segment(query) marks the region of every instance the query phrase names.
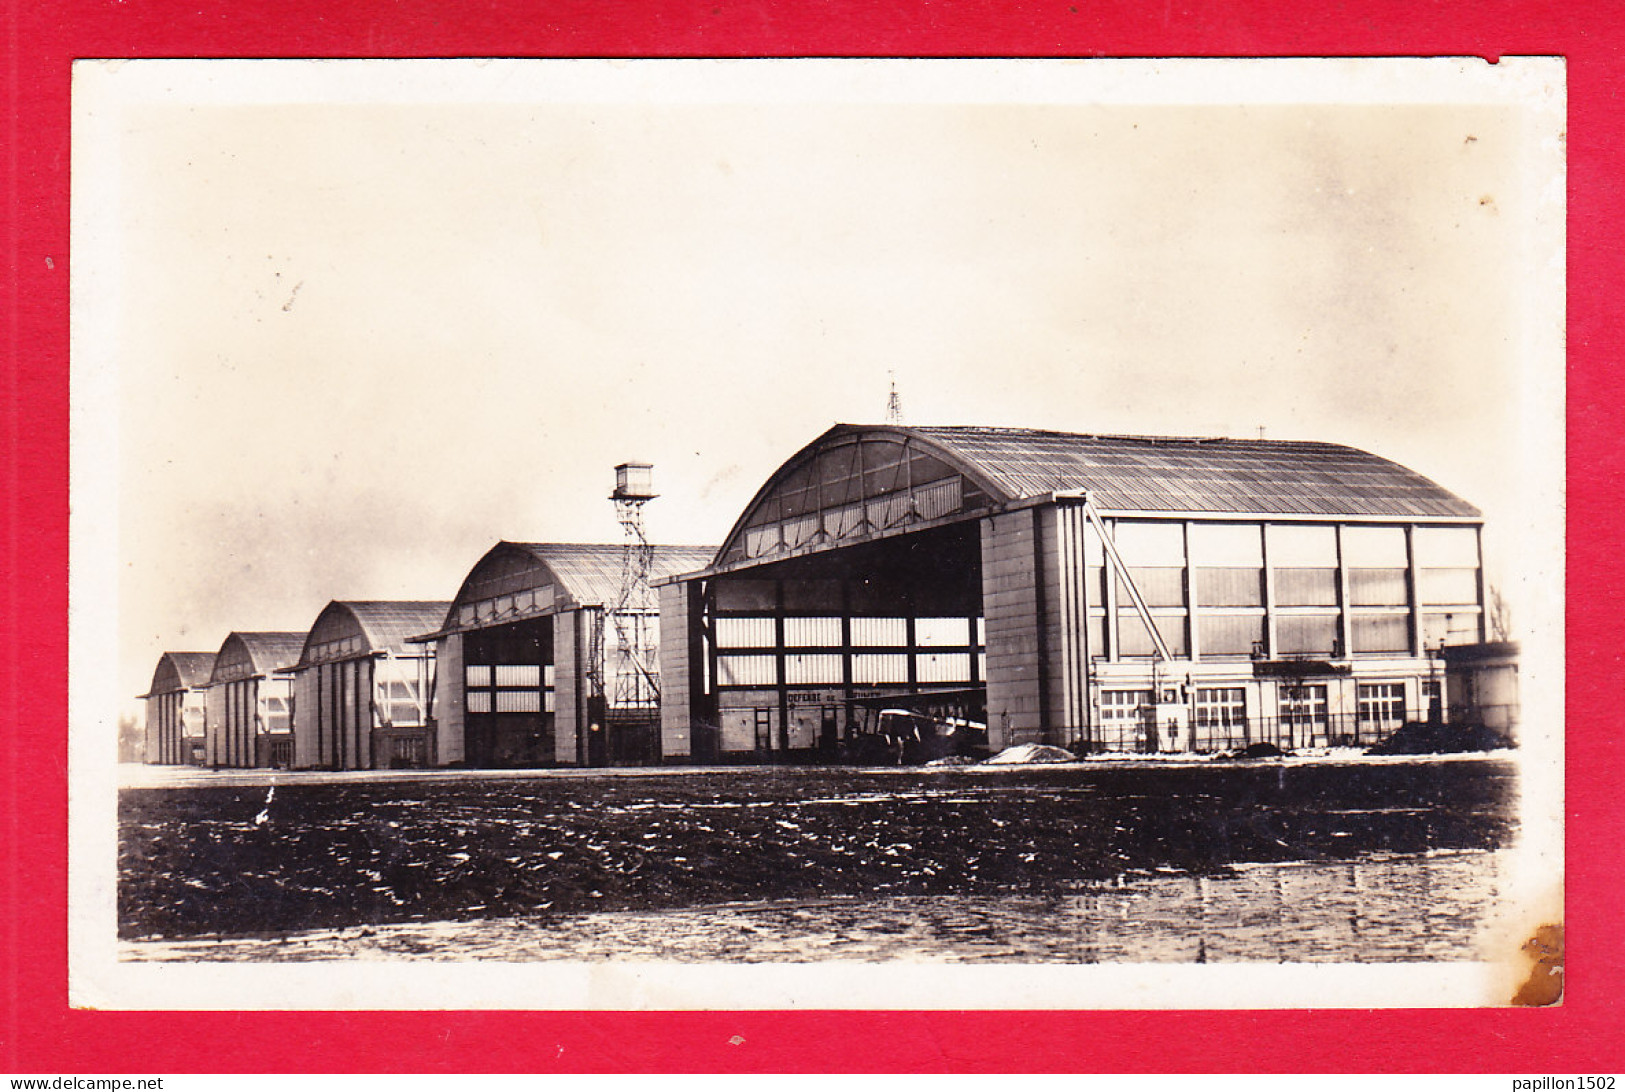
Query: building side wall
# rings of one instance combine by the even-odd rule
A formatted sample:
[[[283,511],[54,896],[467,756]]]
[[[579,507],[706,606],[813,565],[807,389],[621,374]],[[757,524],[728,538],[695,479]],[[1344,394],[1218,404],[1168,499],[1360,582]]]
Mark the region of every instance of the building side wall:
[[[318,700],[317,671],[312,668],[295,672],[293,684],[294,766],[298,768],[308,768],[319,764],[318,749]]]
[[[465,761],[466,708],[464,638],[463,634],[450,634],[437,642],[435,667],[436,681],[433,713],[436,729],[435,759],[442,765]]]
[[[1041,523],[1036,508],[990,516],[981,522],[982,575],[987,657],[987,698],[989,745],[995,751],[1013,744],[1042,741],[1045,717],[1043,683],[1044,635],[1041,623],[1040,578],[1039,568]]]
[[[553,615],[553,625],[555,685],[554,698],[554,759],[561,765],[579,765],[579,742],[582,730],[584,683],[582,676],[581,635],[581,611],[569,610]]]
[[[690,667],[695,651],[690,646],[694,620],[688,583],[674,583],[659,587],[660,632],[662,636],[658,666],[661,680],[661,752],[666,759],[688,758],[691,754],[691,713]]]

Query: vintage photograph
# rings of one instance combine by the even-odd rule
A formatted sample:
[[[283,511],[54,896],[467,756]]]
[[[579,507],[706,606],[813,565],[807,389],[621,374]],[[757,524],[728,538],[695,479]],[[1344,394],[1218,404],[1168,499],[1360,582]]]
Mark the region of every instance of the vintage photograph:
[[[111,1008],[504,1007],[1261,1007],[1550,1004],[1530,973],[1562,929],[1564,64],[1555,57],[1265,60],[81,61],[74,66],[72,340],[71,981],[75,1003]]]

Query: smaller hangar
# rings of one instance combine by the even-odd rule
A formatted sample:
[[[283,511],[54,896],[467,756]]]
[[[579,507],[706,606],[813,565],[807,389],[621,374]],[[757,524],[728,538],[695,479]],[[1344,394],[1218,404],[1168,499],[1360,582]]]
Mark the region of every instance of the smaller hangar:
[[[333,601],[324,608],[306,636],[293,671],[295,768],[380,769],[426,766],[435,763],[434,742],[429,723],[429,696],[434,681],[435,663],[433,647],[408,643],[408,637],[436,626],[450,604],[442,601]]]
[[[206,698],[216,654],[211,652],[164,652],[159,659],[148,693],[140,696],[146,700],[146,761],[150,764],[202,764],[205,760]]]
[[[620,602],[626,582],[626,546],[607,544],[502,542],[487,552],[470,571],[449,608],[415,640],[434,643],[439,670],[433,698],[437,763],[487,768],[541,766],[596,766],[641,764],[659,761],[658,612]],[[662,577],[704,566],[714,551],[712,547],[646,546],[649,576]],[[632,655],[620,651],[623,632]]]
[[[211,766],[238,768],[269,767],[290,767],[295,759],[292,720],[293,666],[299,659],[307,634],[295,632],[232,632],[215,656],[206,703],[207,761]]]

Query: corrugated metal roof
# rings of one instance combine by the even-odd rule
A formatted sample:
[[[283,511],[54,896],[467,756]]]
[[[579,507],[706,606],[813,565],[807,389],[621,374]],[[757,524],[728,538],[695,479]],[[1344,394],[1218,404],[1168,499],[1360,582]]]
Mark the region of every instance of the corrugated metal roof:
[[[208,685],[216,656],[215,652],[171,652],[161,654],[148,694],[139,695],[144,698],[152,695]]]
[[[434,629],[441,622],[451,604],[444,601],[345,601],[334,604],[349,610],[359,624],[373,651],[387,650],[398,653],[406,651],[406,638]]]
[[[217,662],[224,662],[229,647],[239,643],[246,653],[254,675],[267,675],[282,669],[292,667],[300,658],[307,635],[301,632],[233,632],[222,645]]]
[[[582,606],[601,606],[614,603],[619,597],[623,546],[618,544],[506,543],[529,551],[553,573],[566,595]],[[651,566],[651,580],[702,568],[710,562],[716,548],[707,546],[677,546],[655,545]]]
[[[1336,444],[1300,441],[1089,435],[1011,428],[874,426],[874,431],[896,430],[937,446],[1010,500],[1057,491],[1087,489],[1100,510],[1262,515],[1477,518],[1480,510],[1439,485],[1404,466],[1360,450]],[[837,426],[830,434],[859,430],[861,426]]]

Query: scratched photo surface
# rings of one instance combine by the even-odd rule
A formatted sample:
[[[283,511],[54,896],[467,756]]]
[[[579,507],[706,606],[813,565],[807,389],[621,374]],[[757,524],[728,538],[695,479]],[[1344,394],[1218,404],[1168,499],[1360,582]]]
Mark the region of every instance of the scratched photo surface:
[[[114,1008],[491,1007],[956,1007],[1500,1005],[1550,1003],[1562,928],[1563,63],[1552,58],[1255,61],[138,61],[77,63],[74,100],[71,944],[74,1002]]]

